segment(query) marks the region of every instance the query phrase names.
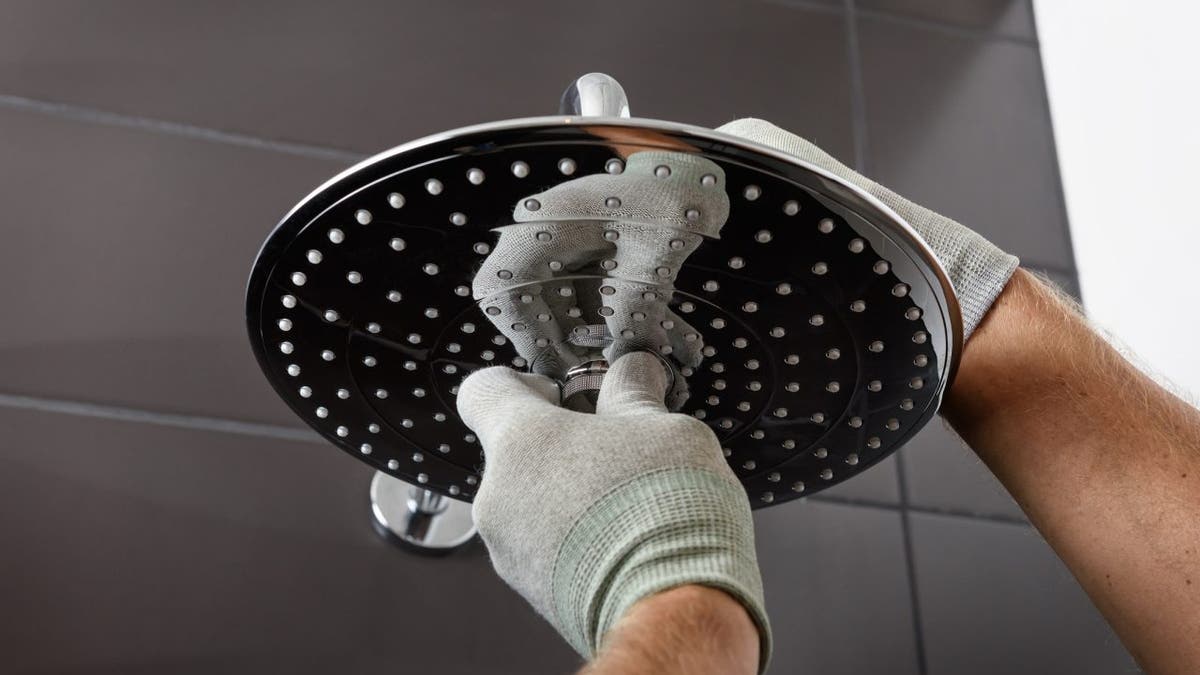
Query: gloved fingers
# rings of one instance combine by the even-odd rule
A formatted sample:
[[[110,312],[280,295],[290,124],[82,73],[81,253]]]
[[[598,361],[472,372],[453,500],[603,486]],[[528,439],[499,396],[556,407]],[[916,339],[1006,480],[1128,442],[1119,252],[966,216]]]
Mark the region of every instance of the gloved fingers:
[[[547,285],[541,295],[541,300],[545,305],[546,309],[562,328],[563,335],[568,335],[571,330],[584,323],[582,310],[578,306],[580,293],[576,283],[579,279],[570,277],[564,277],[556,279]]]
[[[599,311],[613,340],[605,350],[606,358],[612,363],[626,353],[646,350],[665,355],[674,351],[664,326],[672,287],[613,278],[604,279],[599,291],[602,306]]]
[[[474,372],[462,381],[457,398],[457,409],[464,423],[477,434],[488,456],[504,450],[503,444],[497,443],[502,434],[534,412],[540,415],[553,414],[563,410],[558,407],[559,389],[555,382],[544,376],[518,372],[506,367],[491,367]]]
[[[659,323],[666,331],[672,350],[672,358],[681,365],[694,368],[699,366],[703,359],[703,351],[704,344],[703,335],[689,323],[668,308],[664,319]]]
[[[697,332],[690,330],[694,344],[685,343],[680,335],[672,334],[677,318],[668,307],[674,288],[674,281],[686,259],[702,242],[700,235],[669,228],[631,224],[613,224],[614,229],[621,233],[614,258],[610,261],[612,278],[606,280],[601,290],[602,313],[615,341],[609,352],[610,361],[630,351],[646,349],[665,355],[684,349],[676,360],[685,365],[697,365],[700,347]]]
[[[676,374],[671,388],[665,397],[665,402],[668,410],[675,411],[680,411],[690,397],[690,391],[686,377]]]
[[[672,284],[687,258],[699,247],[703,240],[702,236],[681,230],[654,225],[645,225],[630,223],[611,223],[611,230],[620,234],[616,241],[616,248],[610,260],[605,263],[611,275],[625,279],[650,284]]]
[[[542,221],[555,221],[567,223],[582,221],[604,220],[620,212],[621,199],[612,200],[621,189],[622,177],[605,173],[589,175],[565,181],[543,192],[534,194],[518,202],[514,209],[514,220],[519,223]]]
[[[668,375],[659,358],[647,352],[634,352],[622,356],[612,363],[602,382],[596,405],[596,415],[622,415],[667,412],[664,400],[669,382]]]
[[[473,296],[479,300],[512,287],[548,281],[601,255],[609,244],[602,238],[603,226],[597,222],[561,223],[539,221],[496,227],[499,237],[476,274],[472,284]]]
[[[717,128],[717,131],[740,137],[787,153],[797,157],[861,186],[869,181],[806,139],[781,128],[765,120],[753,118],[745,118],[732,121]]]
[[[520,201],[514,210],[514,220],[521,223],[542,220],[565,222],[585,220],[599,220],[652,224],[715,237],[727,217],[729,205],[724,189],[724,174],[718,165],[698,155],[665,151],[644,151],[631,154],[621,174],[593,174],[567,181]]]
[[[519,355],[534,366],[535,372],[557,373],[578,364],[581,360],[566,342],[570,329],[579,323],[578,319],[556,313],[545,301],[546,292],[543,284],[531,284],[494,293],[481,302],[484,314],[497,330],[509,340]],[[552,294],[564,285],[569,286],[569,282],[552,282]]]
[[[642,151],[630,154],[623,174],[613,187],[622,205],[612,219],[635,223],[652,223],[660,229],[677,231],[717,238],[729,214],[729,199],[726,193],[724,171],[714,162],[696,154],[666,151]]]
[[[589,271],[590,276],[574,279],[575,297],[575,305],[579,310],[584,324],[593,324],[601,321],[602,298],[599,289],[605,279],[597,275],[596,271]]]

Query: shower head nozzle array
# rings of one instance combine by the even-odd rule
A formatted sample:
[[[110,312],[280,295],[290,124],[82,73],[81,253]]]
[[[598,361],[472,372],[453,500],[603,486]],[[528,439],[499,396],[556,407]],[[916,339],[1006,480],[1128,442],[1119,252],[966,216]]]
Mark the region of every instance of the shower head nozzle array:
[[[925,243],[896,215],[860,190],[795,158],[711,130],[666,122],[618,117],[562,116],[515,120],[461,129],[400,146],[350,168],[299,203],[270,234],[253,268],[247,295],[248,325],[255,353],[270,382],[294,411],[333,443],[390,475],[461,500],[474,497],[484,459],[477,439],[455,414],[458,383],[474,369],[498,364],[544,374],[563,382],[566,396],[597,386],[606,362],[630,351],[653,351],[673,372],[669,407],[708,422],[756,506],[772,504],[815,492],[854,476],[896,450],[934,415],[961,349],[961,322],[951,286]],[[629,113],[623,93],[611,78],[584,76],[563,97],[578,112]]]

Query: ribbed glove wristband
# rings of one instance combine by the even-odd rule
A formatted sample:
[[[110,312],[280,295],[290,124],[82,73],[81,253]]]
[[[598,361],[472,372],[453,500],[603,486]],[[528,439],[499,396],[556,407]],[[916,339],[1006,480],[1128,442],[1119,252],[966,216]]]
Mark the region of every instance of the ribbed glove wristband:
[[[568,534],[558,552],[553,579],[553,598],[561,632],[579,652],[590,655],[598,649],[602,638],[635,602],[655,593],[686,584],[702,584],[726,591],[745,605],[763,636],[763,661],[769,652],[768,620],[763,610],[763,593],[753,546],[753,526],[744,490],[730,477],[699,469],[666,469],[642,475],[614,489],[590,507]]]
[[[716,437],[704,423],[686,415],[667,413],[662,401],[669,380],[658,358],[640,351],[617,359],[605,377],[594,414],[577,412],[558,407],[556,385],[548,379],[503,368],[483,369],[464,380],[458,399],[462,419],[478,434],[487,455],[483,478],[474,503],[474,516],[498,574],[519,592],[585,657],[594,656],[605,635],[636,601],[679,585],[698,584],[720,588],[741,602],[760,630],[763,668],[770,653],[770,635],[755,550],[749,500],[724,458]]]

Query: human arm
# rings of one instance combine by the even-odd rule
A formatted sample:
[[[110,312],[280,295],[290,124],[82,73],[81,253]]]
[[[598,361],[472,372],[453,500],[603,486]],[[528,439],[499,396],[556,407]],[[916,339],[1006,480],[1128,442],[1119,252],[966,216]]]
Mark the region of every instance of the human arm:
[[[1141,373],[1088,325],[1085,319],[1056,293],[1029,273],[1017,272],[966,347],[957,377],[942,406],[945,417],[1003,483],[1103,614],[1139,663],[1151,673],[1200,673],[1200,412]]]
[[[1089,326],[1078,311],[1030,273],[1016,269],[1017,262],[969,228],[915,204],[851,170],[809,142],[763,120],[746,119],[723,126],[722,131],[787,152],[852,183],[894,210],[921,234],[949,275],[961,305],[966,342],[957,377],[945,396],[942,414],[999,478],[1082,585],[1140,664],[1152,673],[1200,673],[1200,475],[1200,413],[1137,370]]]
[[[725,592],[704,586],[688,585],[662,592],[636,603],[609,632],[605,645],[595,660],[581,671],[579,675],[754,675],[759,663],[759,638],[754,623],[741,605]]]

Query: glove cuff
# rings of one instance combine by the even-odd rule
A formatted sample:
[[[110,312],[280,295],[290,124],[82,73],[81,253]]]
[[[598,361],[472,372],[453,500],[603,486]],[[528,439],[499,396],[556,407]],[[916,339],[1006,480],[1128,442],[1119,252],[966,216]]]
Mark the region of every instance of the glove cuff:
[[[1018,258],[1004,252],[981,235],[948,218],[908,200],[875,183],[862,179],[866,189],[907,220],[928,244],[950,279],[960,306],[964,329],[964,342],[970,337],[1020,264]]]
[[[595,655],[606,632],[639,600],[662,591],[689,584],[712,586],[728,593],[743,605],[757,626],[760,636],[760,672],[765,670],[771,650],[771,634],[764,606],[761,578],[755,554],[750,508],[743,488],[732,479],[707,470],[692,468],[675,468],[646,473],[614,489],[591,506],[567,534],[556,558],[552,587],[555,626],[575,649],[589,659]]]

